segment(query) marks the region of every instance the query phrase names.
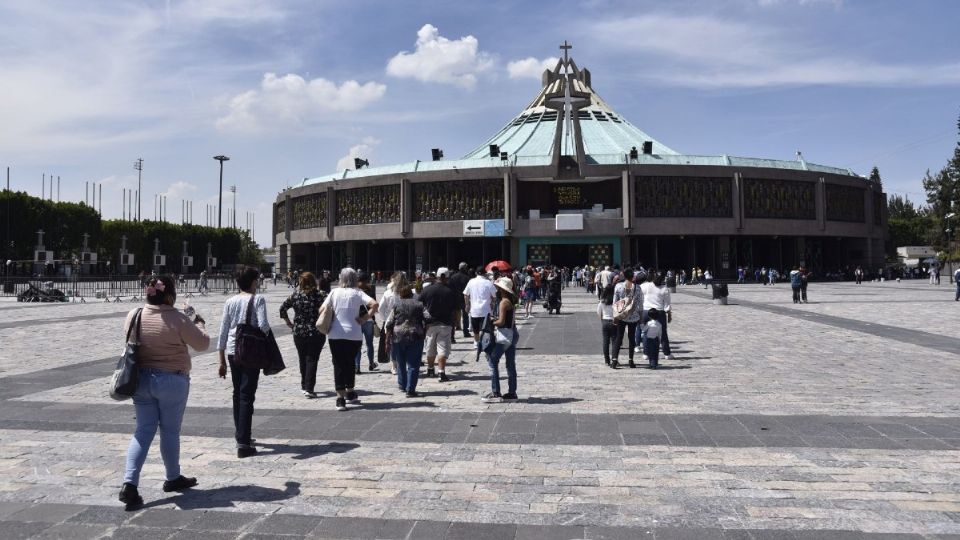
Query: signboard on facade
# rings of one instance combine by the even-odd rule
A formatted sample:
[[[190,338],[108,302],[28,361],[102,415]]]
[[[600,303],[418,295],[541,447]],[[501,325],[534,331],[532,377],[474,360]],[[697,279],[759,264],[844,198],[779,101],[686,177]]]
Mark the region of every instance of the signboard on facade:
[[[463,225],[462,236],[467,237],[480,237],[484,236],[485,224],[485,220],[463,220]]]
[[[490,219],[484,221],[483,235],[487,237],[503,237],[505,233],[504,219]]]

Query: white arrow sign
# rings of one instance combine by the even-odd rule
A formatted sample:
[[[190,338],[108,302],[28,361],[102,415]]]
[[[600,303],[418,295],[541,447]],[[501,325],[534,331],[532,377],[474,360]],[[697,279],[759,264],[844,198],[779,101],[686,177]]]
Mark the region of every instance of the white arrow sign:
[[[484,236],[484,232],[485,228],[483,220],[463,220],[463,227],[462,236],[467,237],[471,237],[475,236],[480,237]]]

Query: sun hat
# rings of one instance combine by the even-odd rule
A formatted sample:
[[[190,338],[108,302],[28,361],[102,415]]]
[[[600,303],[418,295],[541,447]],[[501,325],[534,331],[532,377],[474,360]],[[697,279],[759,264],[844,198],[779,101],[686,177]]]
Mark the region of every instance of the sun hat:
[[[511,279],[507,277],[501,277],[494,282],[494,285],[498,288],[512,295],[513,295],[513,283]]]

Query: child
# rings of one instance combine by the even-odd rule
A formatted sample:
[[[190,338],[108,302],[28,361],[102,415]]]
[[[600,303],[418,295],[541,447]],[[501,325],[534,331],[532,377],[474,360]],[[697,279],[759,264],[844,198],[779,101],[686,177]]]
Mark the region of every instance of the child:
[[[660,344],[661,326],[657,319],[658,314],[658,310],[654,308],[648,310],[648,315],[649,319],[645,324],[644,330],[646,338],[643,342],[645,355],[649,360],[649,367],[655,370],[658,366],[658,359]]]
[[[596,310],[601,322],[602,332],[603,355],[606,365],[611,366],[611,351],[616,358],[616,351],[613,351],[616,341],[617,329],[614,320],[614,315],[612,306],[614,294],[614,285],[607,285],[603,290]]]

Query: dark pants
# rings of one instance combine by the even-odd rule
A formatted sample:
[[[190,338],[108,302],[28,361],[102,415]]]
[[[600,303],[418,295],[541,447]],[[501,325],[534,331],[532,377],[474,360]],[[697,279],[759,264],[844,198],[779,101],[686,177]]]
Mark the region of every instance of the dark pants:
[[[337,391],[352,390],[355,385],[355,375],[354,359],[360,350],[361,344],[361,340],[334,339],[330,339],[329,344],[333,364],[335,388]]]
[[[461,308],[462,325],[463,337],[469,337],[471,329],[471,319],[469,315],[469,310],[466,308]]]
[[[805,304],[807,301],[807,282],[802,282],[801,285],[801,299]]]
[[[666,313],[658,310],[656,320],[661,324],[661,334],[658,341],[662,346],[663,352],[665,356],[671,354],[670,344],[668,336],[668,326]],[[644,310],[641,321],[641,325],[640,340],[646,354],[649,355],[646,351],[646,338],[645,333],[642,329],[650,319],[647,310]]]
[[[649,366],[655,369],[658,365],[660,338],[646,338],[644,345],[644,354],[646,354],[648,358]]]
[[[795,285],[797,286],[792,286],[792,294],[793,302],[795,303],[799,303],[801,299],[801,289],[799,285]]]
[[[602,332],[603,354],[605,362],[609,364],[612,357],[616,357],[616,352],[613,347],[616,340],[617,328],[615,323],[611,320],[602,320]],[[614,354],[610,354],[612,350]]]
[[[635,339],[635,334],[638,322],[628,322],[618,321],[615,323],[616,329],[616,335],[613,347],[613,360],[617,360],[622,346],[624,335],[626,332],[628,340],[628,347],[629,359],[632,361],[634,357]]]
[[[228,358],[233,386],[233,412],[235,428],[235,438],[238,446],[247,447],[251,445],[252,429],[252,420],[254,413],[254,403],[260,375],[260,370],[241,366],[234,361],[234,356],[229,354]]]
[[[313,393],[315,391],[316,377],[319,357],[327,338],[322,333],[315,336],[301,337],[294,337],[294,342],[298,353],[301,378],[301,390]]]

